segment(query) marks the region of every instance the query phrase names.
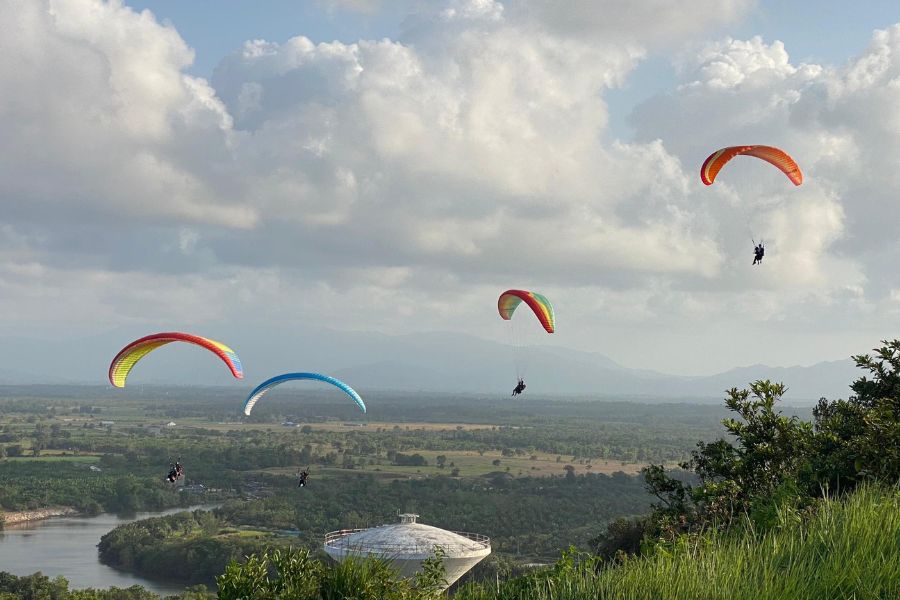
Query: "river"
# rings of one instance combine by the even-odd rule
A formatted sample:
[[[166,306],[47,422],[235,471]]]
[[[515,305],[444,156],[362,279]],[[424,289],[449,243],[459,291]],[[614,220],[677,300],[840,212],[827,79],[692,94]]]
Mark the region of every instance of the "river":
[[[87,588],[129,587],[133,585],[140,585],[160,595],[177,594],[183,591],[185,585],[151,580],[104,565],[99,560],[97,545],[103,535],[119,525],[150,517],[167,515],[188,510],[211,508],[218,505],[202,505],[189,508],[179,508],[156,512],[142,512],[126,517],[105,513],[95,516],[78,516],[53,518],[10,526],[0,532],[0,570],[19,575],[29,575],[38,571],[52,578],[62,574],[69,582],[70,589]]]

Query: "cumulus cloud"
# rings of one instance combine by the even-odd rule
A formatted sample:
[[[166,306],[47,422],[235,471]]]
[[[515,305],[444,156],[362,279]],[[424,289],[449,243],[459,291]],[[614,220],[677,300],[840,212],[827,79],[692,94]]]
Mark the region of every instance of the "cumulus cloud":
[[[628,0],[570,0],[563,5],[553,0],[511,0],[507,5],[507,14],[516,19],[532,23],[536,27],[567,35],[590,36],[602,36],[607,39],[628,39],[637,41],[646,46],[668,45],[710,28],[737,22],[756,5],[756,0],[686,0],[682,1],[658,0],[645,0],[641,2],[632,2]]]
[[[791,63],[782,42],[766,43],[758,37],[745,41],[730,39],[705,46],[682,63],[685,81],[675,92],[653,99],[637,110],[633,120],[640,139],[662,138],[667,147],[684,160],[697,161],[711,149],[727,144],[764,142],[789,149],[800,162],[807,176],[803,188],[787,189],[776,173],[769,177],[756,165],[734,163],[731,187],[725,177],[713,187],[762,216],[754,224],[758,231],[771,231],[785,257],[779,260],[781,280],[839,290],[846,285],[860,286],[877,297],[888,293],[895,274],[883,268],[885,253],[896,258],[896,247],[890,229],[900,215],[894,199],[900,191],[895,162],[900,141],[900,114],[897,107],[899,89],[894,82],[900,68],[900,25],[876,32],[867,51],[841,67]],[[689,121],[666,118],[667,114],[688,115]],[[693,122],[703,126],[684,126]]]
[[[459,0],[415,5],[398,38],[317,44],[301,34],[282,43],[252,39],[221,62],[210,82],[184,74],[193,53],[175,29],[113,0],[13,0],[0,7],[8,35],[0,40],[0,143],[0,191],[5,211],[0,229],[0,279],[6,311],[23,324],[75,312],[83,323],[156,322],[175,314],[181,322],[210,322],[245,315],[315,314],[320,323],[395,331],[441,328],[483,332],[494,326],[493,295],[506,286],[534,287],[551,296],[570,323],[583,323],[557,338],[608,352],[616,340],[642,340],[626,358],[664,360],[700,327],[720,327],[693,337],[718,349],[744,327],[801,321],[831,327],[839,311],[853,312],[862,323],[881,308],[895,313],[898,284],[887,270],[900,256],[900,246],[887,238],[896,216],[898,123],[898,27],[876,33],[870,48],[844,67],[794,64],[783,44],[756,38],[690,45],[679,57],[680,87],[641,105],[633,114],[636,136],[632,142],[609,141],[606,91],[623,85],[645,56],[741,18],[754,4],[745,0],[626,3],[572,2],[565,12],[542,0]],[[795,190],[781,176],[735,162],[711,189],[700,185],[695,170],[712,148],[748,141],[790,147],[808,175],[805,185]],[[749,272],[748,237],[760,233],[770,245],[765,268]],[[326,2],[336,10],[378,11],[378,2]],[[595,331],[609,332],[598,349]]]
[[[266,218],[310,229],[319,249],[314,258],[347,267],[363,246],[378,250],[368,257],[387,267],[415,265],[446,271],[462,282],[502,276],[573,282],[619,270],[715,274],[721,260],[700,207],[687,199],[692,187],[661,144],[606,146],[599,140],[609,118],[602,91],[618,85],[644,54],[640,47],[546,34],[507,20],[499,2],[454,2],[403,41],[315,44],[302,36],[281,44],[251,41],[217,67],[213,83],[242,133],[241,162],[253,165],[254,188],[266,192],[258,201]],[[246,255],[247,260],[291,263],[295,258],[275,250],[280,232],[266,226],[262,255]]]
[[[256,220],[254,211],[234,197],[221,197],[217,182],[208,175],[213,168],[197,150],[201,148],[213,155],[226,148],[231,119],[208,85],[181,72],[192,60],[192,53],[174,29],[158,25],[149,13],[136,13],[116,2],[106,3],[84,0],[50,1],[13,0],[0,6],[0,18],[5,26],[0,48],[0,78],[4,92],[0,98],[0,137],[6,159],[0,163],[0,195],[16,200],[5,219],[58,219],[69,223],[100,218],[122,222],[130,218],[164,221],[186,220],[232,227],[248,227]]]

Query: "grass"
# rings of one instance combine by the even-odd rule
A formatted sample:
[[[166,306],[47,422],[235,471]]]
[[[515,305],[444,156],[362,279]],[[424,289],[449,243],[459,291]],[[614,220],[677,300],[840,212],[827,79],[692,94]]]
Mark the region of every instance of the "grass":
[[[801,524],[787,521],[781,528],[764,534],[750,532],[709,536],[645,558],[632,558],[619,567],[596,572],[592,569],[576,569],[558,574],[546,572],[504,582],[496,589],[490,585],[466,585],[454,596],[454,600],[509,600],[516,598],[543,600],[632,599],[637,600],[740,599],[877,599],[900,598],[900,491],[869,487],[859,491],[845,501],[825,501],[809,523]]]

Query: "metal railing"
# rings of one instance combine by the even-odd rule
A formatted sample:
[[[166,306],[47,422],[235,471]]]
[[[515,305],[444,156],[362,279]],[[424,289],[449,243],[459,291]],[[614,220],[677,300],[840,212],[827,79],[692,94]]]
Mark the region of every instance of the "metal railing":
[[[445,553],[453,553],[458,551],[469,552],[475,550],[490,549],[490,537],[481,534],[466,532],[451,532],[470,540],[481,547],[475,548],[467,544],[452,543],[410,544],[371,543],[370,542],[355,544],[348,539],[351,534],[368,530],[365,528],[359,529],[344,529],[327,533],[324,538],[324,546],[335,550],[350,551],[360,551],[370,554],[380,554],[386,556],[393,556],[410,553],[423,554],[432,554],[435,547],[440,547]]]

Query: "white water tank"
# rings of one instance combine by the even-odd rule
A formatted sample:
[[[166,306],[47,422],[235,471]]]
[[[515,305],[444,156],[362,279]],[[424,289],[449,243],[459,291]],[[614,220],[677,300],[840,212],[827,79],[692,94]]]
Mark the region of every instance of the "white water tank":
[[[471,533],[449,531],[415,522],[418,514],[401,514],[399,523],[364,529],[339,530],[325,535],[324,550],[333,559],[339,562],[348,557],[363,558],[373,556],[391,561],[402,577],[410,577],[422,570],[422,561],[434,555],[435,546],[441,548],[444,553],[443,562],[447,587],[491,553],[490,540],[487,536]]]

